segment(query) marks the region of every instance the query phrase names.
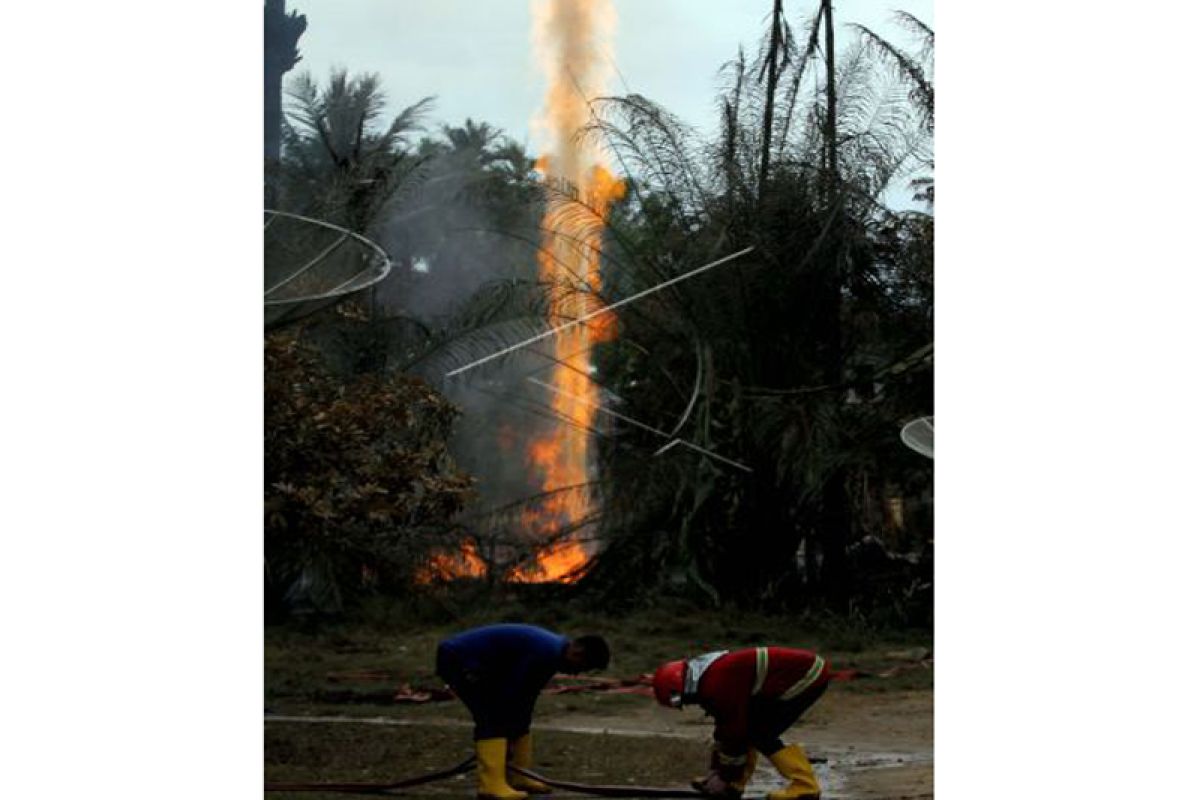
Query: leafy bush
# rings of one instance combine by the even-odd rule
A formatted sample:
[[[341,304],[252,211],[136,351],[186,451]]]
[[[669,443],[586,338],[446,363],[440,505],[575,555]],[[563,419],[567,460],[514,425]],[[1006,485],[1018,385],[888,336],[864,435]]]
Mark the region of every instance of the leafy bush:
[[[458,538],[451,521],[472,493],[472,480],[456,468],[445,445],[458,410],[423,382],[409,376],[372,374],[338,378],[311,350],[289,334],[274,334],[265,341],[265,551],[269,610],[338,612],[370,591],[405,588],[436,546]]]

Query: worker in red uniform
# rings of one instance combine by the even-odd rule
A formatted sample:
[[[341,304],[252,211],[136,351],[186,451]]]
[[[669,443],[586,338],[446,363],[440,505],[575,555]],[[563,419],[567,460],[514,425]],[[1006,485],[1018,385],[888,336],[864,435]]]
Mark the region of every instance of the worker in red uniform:
[[[602,637],[589,635],[571,639],[536,626],[521,624],[496,624],[467,631],[440,642],[437,652],[437,672],[469,708],[475,723],[474,736],[477,755],[478,797],[488,800],[525,800],[529,793],[550,793],[550,786],[507,769],[508,765],[526,768],[533,766],[533,748],[530,727],[535,702],[542,689],[557,672],[576,673],[608,667],[610,650]]]
[[[657,702],[672,709],[696,704],[715,719],[714,742],[709,776],[693,782],[696,789],[709,796],[739,798],[754,771],[758,752],[768,757],[781,775],[791,781],[785,789],[768,794],[769,800],[815,800],[820,797],[820,786],[803,749],[794,743],[785,747],[780,738],[824,692],[829,680],[829,669],[824,659],[811,651],[780,647],[761,647],[730,651],[721,651],[661,665],[652,682]]]

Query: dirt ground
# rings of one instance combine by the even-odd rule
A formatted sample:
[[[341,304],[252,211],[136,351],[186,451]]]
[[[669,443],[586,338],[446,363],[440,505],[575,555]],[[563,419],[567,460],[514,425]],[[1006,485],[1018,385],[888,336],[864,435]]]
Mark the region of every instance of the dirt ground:
[[[426,658],[444,631],[432,629],[389,637],[366,632],[336,637],[268,636],[265,735],[265,775],[267,782],[390,781],[451,766],[471,754],[471,719],[457,701],[399,705],[392,700],[400,678],[418,688],[438,685]],[[821,701],[784,738],[805,745],[828,800],[895,800],[933,797],[933,710],[932,667],[919,664],[924,647],[899,649],[886,641],[841,652],[833,641],[821,648],[836,668],[854,668],[878,672],[891,665],[903,668],[889,677],[833,683]],[[639,695],[588,693],[542,696],[534,723],[537,771],[558,779],[581,782],[682,787],[705,770],[712,725],[697,708],[672,712]],[[474,777],[471,773],[406,791],[408,797],[474,796]],[[629,651],[614,674],[648,670],[663,654],[644,647]],[[747,790],[747,797],[759,796],[783,783],[771,765],[763,760]],[[350,797],[325,793],[271,792],[266,796],[280,800]],[[655,640],[657,647],[683,654],[703,651],[693,644]],[[768,630],[755,630],[761,641],[796,644]]]

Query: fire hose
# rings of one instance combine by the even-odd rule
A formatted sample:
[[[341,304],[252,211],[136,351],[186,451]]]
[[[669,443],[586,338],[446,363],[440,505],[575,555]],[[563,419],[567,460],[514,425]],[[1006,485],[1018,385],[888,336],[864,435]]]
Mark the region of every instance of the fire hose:
[[[271,782],[265,783],[265,792],[317,792],[388,795],[405,788],[409,788],[449,778],[469,771],[475,764],[475,757],[471,756],[453,767],[388,783],[353,782],[345,783],[291,783]],[[513,771],[545,783],[551,787],[567,791],[603,797],[652,798],[697,798],[705,796],[692,788],[659,787],[630,785],[598,785],[552,779],[529,770],[513,766],[509,766]]]
[[[388,783],[353,782],[341,783],[291,783],[269,782],[264,786],[267,792],[280,791],[299,792],[314,791],[344,793],[375,794],[387,794],[399,789],[408,788],[449,778],[467,772],[475,766],[475,756],[473,755],[453,767]]]
[[[605,797],[625,797],[690,798],[705,797],[702,793],[690,788],[658,787],[627,785],[602,785],[563,781],[551,779],[523,768],[512,766],[512,770],[526,776],[543,782],[552,787],[568,791]]]

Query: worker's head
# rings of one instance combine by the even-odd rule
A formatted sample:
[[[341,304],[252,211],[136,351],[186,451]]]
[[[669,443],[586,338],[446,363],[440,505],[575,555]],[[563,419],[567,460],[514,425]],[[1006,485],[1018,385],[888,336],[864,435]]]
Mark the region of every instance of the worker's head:
[[[677,709],[682,707],[684,680],[684,673],[686,669],[686,661],[680,660],[665,663],[658,668],[653,679],[653,689],[656,700],[661,705]]]
[[[601,637],[596,635],[585,635],[573,639],[568,646],[564,654],[564,664],[563,671],[569,673],[577,673],[594,670],[602,670],[607,668],[611,656],[607,642]]]

